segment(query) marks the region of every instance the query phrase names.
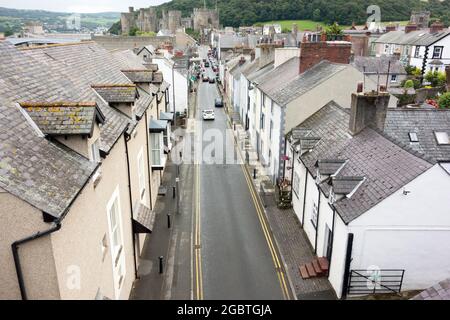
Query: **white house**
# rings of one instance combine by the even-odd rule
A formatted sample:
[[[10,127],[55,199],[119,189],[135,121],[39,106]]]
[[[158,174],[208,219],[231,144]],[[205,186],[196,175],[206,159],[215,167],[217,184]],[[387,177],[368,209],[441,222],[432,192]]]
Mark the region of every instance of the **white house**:
[[[377,56],[399,54],[401,62],[405,65],[411,65],[421,69],[423,74],[429,71],[445,71],[445,66],[450,64],[450,29],[444,29],[441,23],[434,23],[430,29],[425,29],[410,31],[392,31],[385,34],[373,41],[373,54]]]
[[[450,252],[447,247],[450,240],[450,198],[447,193],[450,186],[450,112],[438,110],[401,110],[388,108],[389,95],[385,93],[352,94],[350,113],[332,100],[290,132],[287,149],[289,159],[286,163],[285,177],[292,182],[292,196],[294,210],[317,256],[324,257],[330,263],[326,275],[339,298],[349,295],[399,291],[426,288],[450,275]],[[304,277],[315,276],[307,270],[314,270],[313,264],[306,264]]]

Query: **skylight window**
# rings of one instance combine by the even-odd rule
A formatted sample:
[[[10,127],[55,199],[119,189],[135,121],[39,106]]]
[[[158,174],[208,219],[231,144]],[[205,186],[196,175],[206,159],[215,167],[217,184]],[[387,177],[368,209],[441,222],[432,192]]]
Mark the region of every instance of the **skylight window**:
[[[417,135],[417,133],[413,132],[409,132],[409,136],[410,142],[419,142]]]
[[[435,136],[438,144],[441,145],[446,145],[450,144],[450,140],[447,132],[435,132]]]

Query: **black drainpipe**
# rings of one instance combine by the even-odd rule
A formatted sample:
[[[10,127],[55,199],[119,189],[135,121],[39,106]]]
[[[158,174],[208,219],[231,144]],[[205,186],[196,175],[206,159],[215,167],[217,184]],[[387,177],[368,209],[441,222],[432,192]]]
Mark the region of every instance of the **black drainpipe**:
[[[304,193],[303,207],[302,218],[302,227],[303,227],[305,223],[304,218],[305,220],[305,212],[306,200],[307,186],[308,174],[308,170],[305,165],[305,176]]]
[[[320,204],[321,196],[321,192],[319,186],[320,185],[317,185],[318,195],[317,216],[316,223],[315,239],[314,252],[316,255],[317,251],[317,243],[318,239],[319,223]]]
[[[93,170],[91,174],[77,193],[71,200],[67,207],[61,215],[61,216],[54,221],[54,226],[47,230],[42,232],[40,231],[32,235],[22,239],[16,241],[11,244],[12,253],[16,271],[21,296],[22,300],[27,300],[27,294],[25,285],[18,251],[21,245],[26,243],[40,238],[55,232],[61,229],[61,223],[64,218],[70,209],[70,208],[78,196],[90,180],[101,164],[102,163],[98,163],[97,167]]]
[[[293,155],[291,161],[292,161],[291,176],[291,191],[290,193],[291,201],[294,201],[292,200],[293,198],[293,186],[294,188],[293,184],[294,168],[295,161],[294,154],[295,156],[295,152],[294,150]],[[286,152],[285,150],[285,154],[286,156]],[[285,163],[286,165],[286,161],[284,161]],[[284,174],[283,175],[284,177]]]
[[[346,256],[344,274],[343,285],[341,297],[344,299],[347,297],[348,286],[349,284],[350,266],[352,259],[352,255],[353,237],[354,237],[353,233],[349,233],[348,236],[347,245]]]
[[[421,83],[422,83],[424,78],[426,67],[428,56],[429,50],[429,46],[426,46],[425,48],[425,52],[422,64],[422,67],[421,72],[422,76]]]
[[[133,250],[133,256],[134,266],[135,278],[138,279],[137,267],[136,258],[136,243],[135,236],[133,228],[133,211],[132,196],[131,185],[130,170],[129,159],[128,146],[128,142],[131,138],[129,134],[126,131],[124,134],[125,150],[126,154],[127,170],[128,183],[129,199],[130,205],[131,227],[132,240]]]
[[[333,255],[334,236],[335,234],[335,222],[336,210],[333,205],[333,210],[332,227],[332,231],[331,238],[332,236],[331,242],[330,257],[329,261],[328,276],[330,275],[331,265],[331,263]]]
[[[147,152],[148,170],[149,176],[149,184],[148,182],[149,188],[150,206],[150,210],[153,210],[152,205],[152,197],[151,178],[151,167],[149,153],[149,147],[150,149],[149,142],[149,130],[147,116],[147,111],[144,113],[145,121],[146,134]]]

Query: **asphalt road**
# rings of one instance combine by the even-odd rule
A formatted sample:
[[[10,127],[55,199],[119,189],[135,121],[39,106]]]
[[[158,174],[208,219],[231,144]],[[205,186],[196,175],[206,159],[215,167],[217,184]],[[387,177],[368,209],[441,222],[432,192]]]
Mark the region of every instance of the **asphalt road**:
[[[283,294],[272,256],[245,177],[241,165],[237,164],[206,164],[202,163],[199,167],[199,203],[200,241],[201,245],[200,254],[202,293],[202,299],[283,299]],[[224,136],[227,127],[224,109],[214,107],[214,99],[219,96],[216,84],[201,82],[198,89],[198,102],[197,119],[201,122],[201,110],[208,109],[215,109],[215,121],[202,122],[202,134],[211,129],[219,130]],[[210,154],[217,157],[225,156],[225,152],[216,151]],[[199,53],[201,58],[206,58],[206,50],[203,46]],[[209,76],[215,76],[210,67],[208,68]]]

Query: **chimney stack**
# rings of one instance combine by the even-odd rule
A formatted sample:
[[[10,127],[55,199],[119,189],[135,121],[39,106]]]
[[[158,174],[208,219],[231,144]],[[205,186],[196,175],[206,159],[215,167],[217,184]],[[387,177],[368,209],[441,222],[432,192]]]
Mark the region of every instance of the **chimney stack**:
[[[351,43],[346,41],[322,41],[318,42],[302,42],[300,46],[300,68],[299,72],[300,74],[304,72],[323,60],[327,60],[336,63],[349,64],[351,56]]]
[[[437,33],[443,30],[444,28],[444,27],[443,23],[438,20],[434,22],[430,27],[430,33]]]
[[[351,101],[351,109],[349,127],[350,132],[352,135],[356,135],[368,126],[374,126],[380,130],[384,130],[385,121],[390,97],[389,93],[372,91],[368,93],[353,93]]]
[[[269,64],[275,60],[275,50],[276,48],[280,48],[284,45],[278,42],[262,42],[256,47],[259,48],[259,67],[261,68]]]
[[[408,23],[405,27],[405,33],[409,33],[409,32],[418,30],[418,26],[416,24],[412,23]]]
[[[292,25],[292,29],[291,31],[295,39],[297,39],[298,31],[298,27],[297,23],[293,23]]]
[[[387,32],[396,31],[397,29],[396,25],[392,23],[388,24],[385,28],[386,33]]]
[[[134,11],[134,7],[130,6],[129,9],[129,13],[133,13]]]

